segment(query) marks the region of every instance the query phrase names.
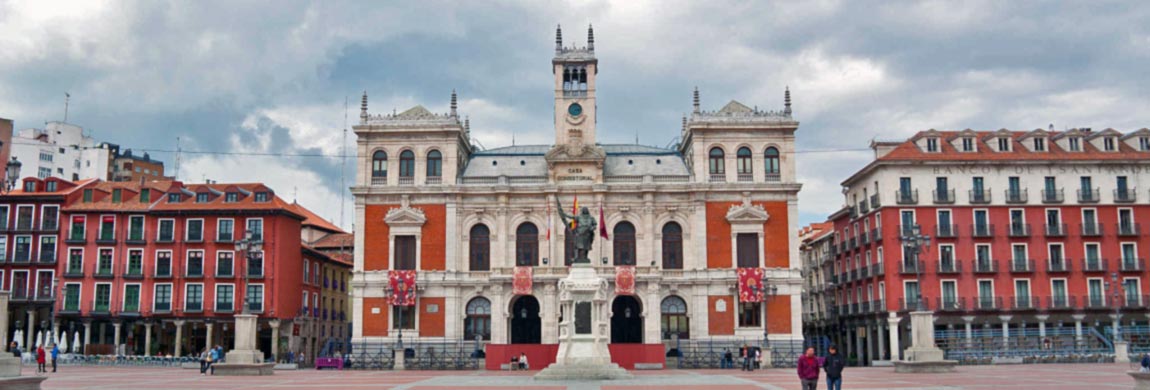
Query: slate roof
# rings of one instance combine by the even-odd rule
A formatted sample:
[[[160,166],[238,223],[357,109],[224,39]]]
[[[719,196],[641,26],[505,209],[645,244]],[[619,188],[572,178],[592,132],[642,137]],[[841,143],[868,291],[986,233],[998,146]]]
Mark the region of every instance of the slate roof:
[[[483,177],[506,176],[511,177],[548,176],[547,166],[544,156],[552,147],[551,145],[517,145],[478,151],[474,153],[463,173],[463,177]],[[601,146],[607,155],[604,167],[604,174],[609,176],[676,175],[687,175],[688,171],[680,154],[676,151],[657,147],[633,144],[606,144]]]
[[[1054,142],[1048,142],[1046,152],[1033,152],[1019,142],[1029,136],[1035,136],[1034,131],[997,131],[974,131],[976,138],[982,142],[975,152],[961,152],[949,142],[939,142],[939,152],[926,152],[914,143],[917,139],[929,136],[937,136],[942,140],[948,140],[971,133],[964,131],[923,131],[896,146],[894,150],[883,156],[877,161],[1014,161],[1067,160],[1089,161],[1100,160],[1143,160],[1150,159],[1150,153],[1139,151],[1123,142],[1116,142],[1119,150],[1110,152],[1100,150],[1089,142],[1085,142],[1089,137],[1096,136],[1097,132],[1083,133],[1084,139],[1081,143],[1082,151],[1069,151]],[[1012,138],[1011,150],[1002,152],[996,151],[985,145],[1001,134]],[[1063,131],[1049,131],[1045,134],[1052,139],[1058,139]]]

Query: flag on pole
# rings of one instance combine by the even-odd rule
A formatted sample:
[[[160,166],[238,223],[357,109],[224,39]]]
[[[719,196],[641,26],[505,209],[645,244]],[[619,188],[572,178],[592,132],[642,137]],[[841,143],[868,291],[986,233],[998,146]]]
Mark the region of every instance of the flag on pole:
[[[602,238],[609,240],[609,236],[608,235],[606,226],[604,222],[605,218],[604,217],[604,210],[601,203],[599,209],[599,233]]]
[[[546,240],[549,241],[551,240],[552,220],[552,214],[550,210],[550,204],[551,203],[547,202],[547,212],[546,210],[548,220],[547,225]]]
[[[577,194],[576,194],[574,199],[572,215],[576,217],[579,213],[579,208]],[[576,228],[577,223],[575,218],[572,218],[570,222],[570,229],[573,230]]]

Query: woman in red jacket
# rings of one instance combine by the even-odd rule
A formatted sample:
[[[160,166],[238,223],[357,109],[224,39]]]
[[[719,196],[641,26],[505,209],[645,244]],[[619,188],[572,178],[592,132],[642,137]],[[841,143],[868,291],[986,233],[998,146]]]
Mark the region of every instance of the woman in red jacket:
[[[37,348],[36,355],[36,359],[38,364],[37,373],[47,373],[46,368],[46,359],[45,352],[42,346]]]

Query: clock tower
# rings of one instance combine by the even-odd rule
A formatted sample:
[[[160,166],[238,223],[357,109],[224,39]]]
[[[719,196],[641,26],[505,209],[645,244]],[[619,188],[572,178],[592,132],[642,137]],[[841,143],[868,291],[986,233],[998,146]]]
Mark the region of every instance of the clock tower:
[[[554,78],[555,114],[555,145],[577,147],[584,145],[594,145],[596,141],[596,107],[595,94],[597,67],[597,61],[594,51],[594,40],[593,29],[589,27],[586,47],[563,47],[561,28],[557,27],[555,55],[552,61]]]

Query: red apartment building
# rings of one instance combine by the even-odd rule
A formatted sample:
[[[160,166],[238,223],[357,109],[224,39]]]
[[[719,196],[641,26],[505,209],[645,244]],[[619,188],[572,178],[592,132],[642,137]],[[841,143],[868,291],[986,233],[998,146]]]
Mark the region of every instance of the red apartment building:
[[[876,159],[844,181],[845,207],[830,217],[835,232],[829,256],[818,256],[828,287],[826,306],[835,318],[835,337],[863,362],[889,358],[909,345],[907,310],[915,308],[919,290],[926,308],[937,313],[936,329],[965,333],[968,341],[972,330],[991,330],[1004,340],[1024,332],[1045,338],[1051,328],[1068,331],[1081,342],[1084,333],[1110,335],[1116,327],[1147,323],[1147,257],[1150,253],[1149,227],[1141,226],[1150,219],[1150,129],[1124,134],[1111,130],[1035,131],[923,131],[905,141],[872,143]],[[917,229],[931,238],[916,261],[899,239]]]

